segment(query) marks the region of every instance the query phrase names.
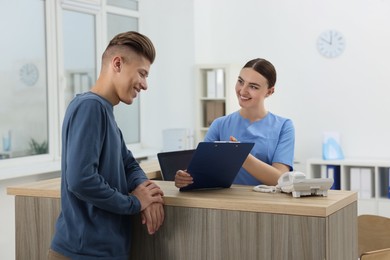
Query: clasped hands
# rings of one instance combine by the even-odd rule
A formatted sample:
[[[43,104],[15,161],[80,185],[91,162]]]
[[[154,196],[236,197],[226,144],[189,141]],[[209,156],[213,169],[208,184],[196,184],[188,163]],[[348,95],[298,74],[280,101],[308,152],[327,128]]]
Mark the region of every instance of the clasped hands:
[[[164,205],[163,197],[164,193],[163,192],[158,185],[151,181],[148,180],[137,186],[135,190],[131,193],[138,198],[141,204],[141,216],[142,224],[146,224],[147,228],[149,234],[154,234],[159,228],[162,224],[164,220],[164,214],[163,203]]]

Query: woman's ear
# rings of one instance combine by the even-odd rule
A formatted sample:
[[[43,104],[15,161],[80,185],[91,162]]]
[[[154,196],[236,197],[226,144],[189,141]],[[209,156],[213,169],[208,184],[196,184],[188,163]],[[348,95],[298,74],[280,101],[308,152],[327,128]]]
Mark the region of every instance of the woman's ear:
[[[267,97],[273,94],[274,92],[275,87],[272,87],[268,89],[266,97],[267,95]]]

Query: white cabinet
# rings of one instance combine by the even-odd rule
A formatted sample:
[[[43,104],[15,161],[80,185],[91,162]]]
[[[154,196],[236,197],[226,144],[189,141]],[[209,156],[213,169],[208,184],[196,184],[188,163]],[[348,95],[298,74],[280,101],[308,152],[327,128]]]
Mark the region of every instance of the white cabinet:
[[[239,109],[238,101],[235,92],[235,86],[240,70],[243,66],[228,64],[205,64],[196,66],[196,136],[196,143],[203,141],[205,135],[212,121],[216,118],[233,112]]]
[[[307,173],[308,177],[313,178],[325,177],[324,173],[329,165],[335,167],[340,171],[340,190],[356,190],[358,193],[358,215],[367,214],[381,215],[383,216],[390,217],[390,193],[389,188],[390,160],[381,160],[355,159],[333,160],[309,159],[307,162]]]

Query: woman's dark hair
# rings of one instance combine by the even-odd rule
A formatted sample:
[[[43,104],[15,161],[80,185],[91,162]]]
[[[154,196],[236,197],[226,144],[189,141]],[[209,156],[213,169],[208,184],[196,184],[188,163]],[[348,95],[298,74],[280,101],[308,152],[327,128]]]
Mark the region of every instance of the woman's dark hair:
[[[256,59],[251,60],[246,63],[243,68],[251,68],[256,71],[268,80],[268,88],[275,86],[277,76],[275,68],[270,62],[264,59],[260,58],[256,58]]]

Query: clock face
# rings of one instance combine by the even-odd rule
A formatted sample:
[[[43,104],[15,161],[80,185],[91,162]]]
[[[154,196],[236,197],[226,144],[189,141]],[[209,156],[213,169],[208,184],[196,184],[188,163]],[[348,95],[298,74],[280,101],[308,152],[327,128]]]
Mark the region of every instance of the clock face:
[[[334,30],[327,30],[320,34],[320,35],[317,40],[317,47],[319,52],[324,56],[330,58],[334,58],[340,55],[341,55],[345,48],[345,39],[343,35],[339,32]]]
[[[31,86],[35,85],[38,80],[39,76],[39,71],[37,67],[37,66],[32,63],[28,63],[26,64],[25,64],[21,67],[19,72],[20,78],[22,82],[29,86]]]

